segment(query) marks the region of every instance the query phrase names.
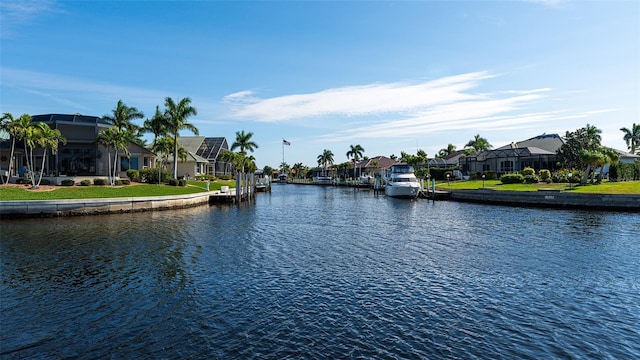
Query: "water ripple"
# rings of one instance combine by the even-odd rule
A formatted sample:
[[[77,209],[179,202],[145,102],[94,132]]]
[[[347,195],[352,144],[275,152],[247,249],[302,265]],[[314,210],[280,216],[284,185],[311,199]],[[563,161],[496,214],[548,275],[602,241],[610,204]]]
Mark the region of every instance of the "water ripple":
[[[281,186],[259,197],[255,206],[213,206],[176,211],[81,218],[1,221],[0,358],[46,358],[256,358],[448,358],[453,359],[640,358],[640,245],[636,236],[640,221],[636,215],[512,208],[443,202],[395,200],[352,189]]]

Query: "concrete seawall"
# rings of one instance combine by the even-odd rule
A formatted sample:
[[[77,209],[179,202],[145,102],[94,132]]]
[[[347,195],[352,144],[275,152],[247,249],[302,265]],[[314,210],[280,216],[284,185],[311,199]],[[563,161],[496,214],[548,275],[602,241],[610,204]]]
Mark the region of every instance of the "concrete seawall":
[[[628,194],[581,194],[568,192],[557,190],[540,190],[531,192],[499,191],[491,189],[480,189],[478,190],[452,190],[450,199],[456,201],[495,204],[513,206],[527,206],[600,210],[608,210],[640,212],[640,195]]]
[[[194,194],[163,196],[117,198],[78,199],[60,200],[7,201],[0,201],[0,218],[48,217],[65,216],[73,216],[150,211],[154,211],[192,207],[207,204],[216,196],[218,192],[204,192]]]

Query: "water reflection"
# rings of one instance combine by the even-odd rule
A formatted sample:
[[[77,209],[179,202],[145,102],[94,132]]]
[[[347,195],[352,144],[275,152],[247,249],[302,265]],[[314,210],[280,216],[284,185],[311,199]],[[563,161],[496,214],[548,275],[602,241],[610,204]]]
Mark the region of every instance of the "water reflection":
[[[0,303],[2,326],[0,354],[3,358],[50,357],[94,358],[143,356],[182,358],[302,357],[509,358],[589,357],[596,353],[612,358],[639,357],[638,339],[640,318],[640,245],[636,239],[640,223],[638,215],[498,207],[450,202],[403,201],[352,189],[276,185],[272,194],[261,194],[254,205],[202,207],[175,211],[58,219],[0,221],[0,256],[2,260]]]

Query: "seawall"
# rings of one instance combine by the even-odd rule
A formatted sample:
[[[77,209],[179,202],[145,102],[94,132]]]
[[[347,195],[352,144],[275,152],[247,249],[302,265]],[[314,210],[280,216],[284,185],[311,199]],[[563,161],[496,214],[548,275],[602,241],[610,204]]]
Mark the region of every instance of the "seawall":
[[[71,216],[77,216],[103,214],[154,211],[192,207],[207,204],[216,199],[217,191],[192,194],[161,196],[114,198],[74,199],[18,201],[0,201],[0,219],[13,218]]]
[[[451,190],[450,199],[456,201],[495,204],[511,206],[529,206],[559,208],[565,208],[640,212],[640,195],[632,194],[594,194],[574,193],[557,190],[541,190],[529,192],[505,191],[501,191],[490,189],[481,189],[477,190]]]

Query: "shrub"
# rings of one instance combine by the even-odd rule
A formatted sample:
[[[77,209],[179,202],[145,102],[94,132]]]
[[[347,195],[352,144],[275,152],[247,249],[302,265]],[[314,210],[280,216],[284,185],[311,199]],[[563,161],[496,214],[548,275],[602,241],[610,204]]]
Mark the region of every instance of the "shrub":
[[[550,182],[551,180],[551,173],[549,170],[545,169],[541,169],[539,173],[540,177],[540,180],[546,182]]]
[[[538,177],[535,175],[525,175],[524,178],[524,182],[528,184],[532,184],[540,182],[539,181]]]
[[[178,186],[185,187],[187,185],[187,181],[183,179],[179,179],[181,180],[178,180]]]
[[[72,179],[65,179],[61,181],[61,185],[64,186],[74,186],[75,184],[74,180]]]
[[[529,167],[525,167],[521,172],[523,176],[535,176],[535,170],[533,168]]]
[[[16,184],[29,184],[32,182],[29,179],[25,178],[19,178],[16,180]]]
[[[178,184],[178,180],[176,179],[168,179],[167,182],[168,185],[173,186],[177,186]]]
[[[224,174],[219,176],[219,178],[222,180],[230,180],[232,179],[232,175],[230,174]]]
[[[500,177],[500,179],[501,183],[506,184],[510,184],[523,183],[524,181],[524,176],[518,173],[511,173],[509,174],[505,174]]]
[[[554,183],[569,183],[567,182],[575,183],[579,183],[584,175],[584,171],[576,169],[563,169],[555,172],[551,175],[551,178]],[[572,174],[571,178],[567,175],[570,173]]]
[[[171,177],[171,172],[165,169],[161,168],[159,173],[158,168],[147,168],[140,171],[140,181],[145,183],[156,184],[164,182]],[[160,179],[159,177],[160,174]]]
[[[139,182],[141,177],[140,173],[138,170],[134,169],[130,169],[126,171],[127,176],[130,180],[131,181],[135,182]]]
[[[80,181],[80,185],[83,186],[89,186],[91,183],[91,181],[87,179]]]
[[[93,180],[93,184],[96,185],[102,186],[107,184],[107,180],[104,178],[96,178]]]
[[[41,185],[50,185],[51,183],[49,179],[41,179],[40,184]]]

